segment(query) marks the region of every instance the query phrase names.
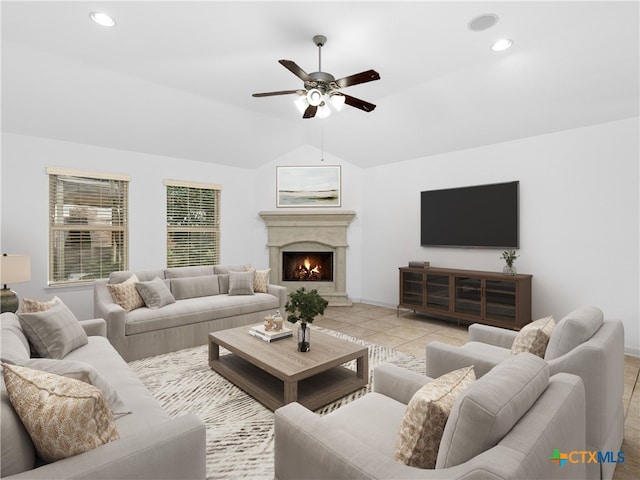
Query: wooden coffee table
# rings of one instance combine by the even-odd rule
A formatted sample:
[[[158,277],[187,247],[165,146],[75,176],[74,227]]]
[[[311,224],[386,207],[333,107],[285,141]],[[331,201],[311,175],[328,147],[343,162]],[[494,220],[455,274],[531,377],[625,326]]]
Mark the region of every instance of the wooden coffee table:
[[[298,402],[311,410],[317,409],[354,391],[367,385],[369,376],[368,367],[368,348],[334,337],[315,330],[311,331],[311,351],[302,353],[297,351],[296,326],[292,337],[275,341],[270,343],[254,337],[248,333],[250,325],[236,328],[209,333],[209,366],[272,410],[292,402]],[[342,365],[355,359],[358,367],[355,371]],[[231,354],[220,356],[220,346],[229,350]]]

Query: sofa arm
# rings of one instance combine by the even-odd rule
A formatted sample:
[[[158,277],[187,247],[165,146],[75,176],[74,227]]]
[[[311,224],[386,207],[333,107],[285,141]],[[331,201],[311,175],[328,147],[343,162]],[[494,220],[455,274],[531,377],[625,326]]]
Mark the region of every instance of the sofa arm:
[[[426,384],[433,379],[391,364],[382,364],[375,368],[373,374],[373,391],[394,399],[404,404],[408,404],[415,393]]]
[[[471,324],[468,329],[469,335],[469,341],[471,341],[483,343],[510,349],[518,333],[517,331],[480,324]]]
[[[122,353],[124,347],[125,329],[125,311],[121,306],[114,302],[109,291],[106,286],[108,282],[107,280],[96,280],[94,283],[94,317],[98,318],[102,318],[106,321],[107,337],[112,345],[115,347],[118,352]]]
[[[193,414],[188,414],[157,425],[149,426],[137,433],[106,444],[87,452],[8,477],[8,479],[120,479],[204,479],[206,475],[206,430],[201,420]]]
[[[426,375],[435,379],[446,373],[450,372],[463,367],[473,366],[476,378],[480,378],[488,372],[500,362],[505,359],[498,352],[494,352],[491,356],[487,356],[486,347],[479,353],[476,347],[487,346],[477,342],[469,343],[462,347],[435,341],[426,345]],[[508,355],[509,351],[498,347],[489,346],[490,349],[504,351]]]
[[[284,309],[286,303],[288,298],[287,288],[283,286],[271,284],[267,284],[267,293],[273,295],[279,299],[279,309]],[[281,312],[283,315],[285,313]]]
[[[88,337],[89,336],[98,336],[105,337],[107,336],[106,327],[106,323],[104,319],[100,318],[85,320],[81,320],[80,323]]]

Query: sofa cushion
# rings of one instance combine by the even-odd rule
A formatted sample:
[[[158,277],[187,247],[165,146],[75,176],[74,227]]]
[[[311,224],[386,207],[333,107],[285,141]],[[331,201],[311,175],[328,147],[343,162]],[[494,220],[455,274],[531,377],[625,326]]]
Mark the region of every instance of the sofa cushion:
[[[524,352],[528,352],[538,356],[544,358],[547,345],[552,332],[555,326],[555,322],[552,316],[549,316],[535,321],[528,324],[519,331],[511,347],[511,354],[513,355]]]
[[[474,382],[475,378],[473,367],[464,367],[444,375],[427,384],[415,393],[407,406],[398,437],[394,459],[413,467],[428,469],[434,469],[442,436],[452,405],[461,393]]]
[[[229,290],[228,295],[232,296],[237,295],[254,295],[253,280],[253,272],[233,272],[233,271],[229,273]]]
[[[10,400],[26,429],[29,433],[39,455],[46,462],[54,462],[89,450],[119,438],[113,416],[102,393],[95,387],[81,381],[14,365],[2,364],[4,380]]]
[[[151,309],[157,309],[169,304],[174,303],[175,299],[164,281],[158,277],[150,281],[140,282],[136,283],[136,288],[143,299],[146,306]]]
[[[113,389],[103,376],[92,366],[84,362],[79,361],[38,358],[26,359],[15,362],[13,364],[70,378],[76,379],[92,385],[100,389],[114,415],[119,416],[125,414],[130,413],[117,391]]]
[[[157,310],[152,310],[145,308],[135,310],[129,313],[125,325],[125,335],[132,335],[151,331],[162,330],[175,327],[221,319],[268,310],[274,310],[279,308],[279,298],[269,294],[257,293],[253,295],[241,295],[237,296],[219,295],[193,298],[181,300]]]
[[[137,281],[146,281],[154,279],[156,277],[163,279],[165,279],[165,270],[161,269],[151,269],[153,270],[129,271],[120,271],[112,272],[109,277],[109,284],[116,284],[124,282],[135,274],[138,279]]]
[[[87,343],[87,335],[75,316],[61,301],[57,301],[55,306],[45,311],[29,313],[23,313],[19,315],[21,325],[27,337],[37,353],[42,357],[60,359],[73,350]]]
[[[106,286],[110,293],[115,303],[121,306],[127,313],[131,311],[144,306],[144,300],[137,290],[136,285],[140,280],[135,273],[121,283],[108,283]]]
[[[229,275],[228,273],[226,274],[216,274],[218,278],[219,284],[219,290],[220,294],[228,294],[229,290]]]
[[[219,281],[217,275],[205,275],[196,277],[174,278],[171,279],[171,290],[176,300],[214,295],[219,294]]]
[[[47,310],[53,307],[59,299],[56,295],[51,300],[47,301],[37,301],[26,298],[23,298],[22,302],[21,311],[23,313],[27,313],[43,311]]]
[[[461,394],[453,407],[443,433],[439,451],[437,455],[436,469],[452,467],[463,463],[496,445],[531,407],[546,388],[549,381],[549,367],[544,360],[532,354],[523,353],[511,357],[499,364]]]
[[[233,271],[236,272],[248,272],[251,268],[251,264],[230,264],[226,265],[214,265],[214,274],[227,274]]]
[[[544,359],[548,361],[560,357],[591,338],[604,322],[603,313],[599,308],[592,306],[585,306],[575,310],[564,317],[558,324],[554,330],[548,344]]]
[[[169,279],[182,278],[194,277],[203,276],[209,276],[214,274],[214,266],[188,266],[186,267],[178,267],[168,268],[165,272],[165,278]]]
[[[33,469],[35,464],[36,459],[35,448],[31,439],[9,399],[8,393],[5,386],[3,378],[0,378],[1,386],[0,410],[1,414],[0,419],[1,437],[0,446],[1,450],[0,465],[0,477],[2,478],[22,472]],[[7,332],[3,331],[3,335]]]
[[[0,341],[0,359],[3,361],[14,361],[22,359],[28,359],[30,356],[30,350],[29,343],[20,323],[18,316],[13,313],[5,312],[0,315],[0,326],[1,330]]]

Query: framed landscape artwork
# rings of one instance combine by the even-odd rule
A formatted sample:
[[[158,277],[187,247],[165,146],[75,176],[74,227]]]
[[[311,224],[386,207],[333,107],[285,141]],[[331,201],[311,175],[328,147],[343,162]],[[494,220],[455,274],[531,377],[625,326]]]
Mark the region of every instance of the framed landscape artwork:
[[[327,165],[325,166],[282,166],[276,167],[276,182],[277,196],[276,203],[277,207],[341,207],[341,167],[337,165]]]

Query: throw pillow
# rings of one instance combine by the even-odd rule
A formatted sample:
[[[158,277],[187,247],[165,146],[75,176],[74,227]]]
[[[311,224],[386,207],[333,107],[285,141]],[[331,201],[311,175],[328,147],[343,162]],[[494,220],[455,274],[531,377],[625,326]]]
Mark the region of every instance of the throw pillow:
[[[525,352],[531,353],[544,359],[546,348],[552,332],[555,327],[555,322],[552,316],[549,316],[530,323],[521,329],[514,340],[511,349],[511,354],[514,355]]]
[[[267,293],[267,288],[269,277],[270,269],[265,270],[255,270],[254,277],[254,292]]]
[[[119,438],[113,416],[100,390],[92,385],[73,379],[14,365],[2,364],[4,379],[10,401],[29,434],[40,457],[46,462],[52,462],[82,453]]]
[[[397,438],[394,459],[409,466],[425,469],[433,469],[435,466],[442,435],[453,404],[462,392],[475,381],[473,365],[453,371],[442,376],[427,384],[415,393],[407,406],[399,434]]]
[[[28,339],[35,350],[41,357],[58,359],[62,358],[72,351],[88,343],[87,335],[77,319],[64,303],[58,301],[53,307],[45,311],[29,313],[23,313],[19,315],[21,325]]]
[[[55,295],[52,300],[46,301],[37,301],[26,298],[23,298],[22,302],[21,313],[27,313],[45,311],[53,307],[60,299]]]
[[[163,280],[157,277],[152,280],[145,282],[140,282],[136,283],[136,287],[146,306],[152,309],[157,309],[169,304],[175,303],[175,299],[171,292]]]
[[[253,280],[253,272],[238,272],[230,271],[229,274],[229,290],[228,295],[254,295]]]
[[[143,307],[145,304],[136,287],[136,283],[140,282],[137,276],[134,274],[122,283],[108,284],[106,285],[115,303],[121,306],[125,311],[127,313],[135,309]]]
[[[51,359],[25,359],[10,363],[12,364],[50,373],[78,380],[92,385],[100,389],[114,415],[121,416],[132,412],[126,408],[126,407],[116,390],[114,390],[104,377],[92,366],[84,362],[72,360],[59,360]]]

